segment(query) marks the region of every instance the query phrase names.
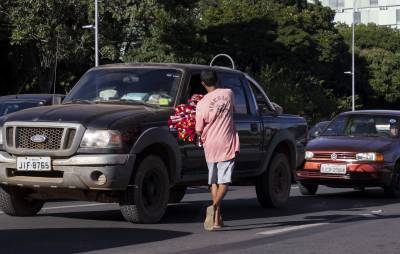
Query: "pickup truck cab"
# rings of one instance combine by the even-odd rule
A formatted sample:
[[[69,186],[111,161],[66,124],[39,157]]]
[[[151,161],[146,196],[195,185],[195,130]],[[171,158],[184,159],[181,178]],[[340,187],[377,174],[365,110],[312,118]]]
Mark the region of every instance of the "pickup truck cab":
[[[208,173],[203,150],[194,144],[178,141],[176,132],[168,128],[167,120],[177,104],[186,103],[193,93],[206,93],[200,82],[200,71],[212,67],[219,76],[220,86],[232,89],[235,95],[235,123],[240,137],[241,151],[233,177],[233,185],[254,185],[259,203],[264,207],[281,207],[287,203],[294,169],[303,163],[307,127],[305,119],[294,115],[283,115],[270,100],[259,84],[247,74],[229,68],[184,64],[117,64],[101,66],[91,69],[82,77],[60,105],[28,109],[0,118],[0,208],[9,215],[20,216],[35,215],[47,200],[54,198],[64,198],[105,202],[118,202],[123,215],[127,221],[138,223],[157,223],[164,214],[168,203],[181,201],[187,186],[206,185]]]

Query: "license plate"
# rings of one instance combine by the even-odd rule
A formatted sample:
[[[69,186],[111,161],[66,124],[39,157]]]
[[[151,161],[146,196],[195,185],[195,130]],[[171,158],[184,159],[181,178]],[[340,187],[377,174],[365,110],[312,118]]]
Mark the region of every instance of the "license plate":
[[[51,158],[49,157],[17,157],[17,170],[20,171],[51,171]]]
[[[322,173],[335,174],[346,174],[346,165],[339,164],[321,164],[320,172]]]

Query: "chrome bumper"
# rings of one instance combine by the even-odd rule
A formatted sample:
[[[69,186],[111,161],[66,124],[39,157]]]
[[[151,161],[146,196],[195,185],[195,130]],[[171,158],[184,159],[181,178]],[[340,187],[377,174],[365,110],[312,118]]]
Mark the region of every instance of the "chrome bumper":
[[[130,155],[126,154],[101,154],[99,155],[78,155],[65,159],[56,159],[52,160],[52,166],[63,166],[96,165],[120,165],[126,163]],[[12,156],[5,152],[0,152],[0,163],[16,163],[16,157]]]
[[[7,185],[15,185],[25,187],[31,187],[38,188],[43,187],[58,188],[81,189],[87,190],[91,189],[100,190],[122,190],[126,188],[129,183],[133,169],[133,167],[136,156],[129,154],[107,154],[85,155],[78,155],[64,159],[56,159],[52,160],[52,171],[41,174],[43,172],[35,172],[36,174],[32,174],[32,172],[16,171],[16,157],[0,150],[0,184]],[[97,180],[102,174],[102,181]]]

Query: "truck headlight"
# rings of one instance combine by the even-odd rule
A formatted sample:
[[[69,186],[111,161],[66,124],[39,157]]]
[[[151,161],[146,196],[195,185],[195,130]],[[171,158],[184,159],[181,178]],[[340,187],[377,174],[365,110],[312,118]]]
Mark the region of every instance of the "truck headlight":
[[[111,130],[86,130],[81,142],[80,147],[85,148],[118,148],[122,147],[122,138],[120,132]]]
[[[356,160],[359,161],[383,161],[384,159],[382,154],[380,153],[357,153],[356,156]]]
[[[310,151],[306,151],[305,154],[305,159],[312,159],[314,157],[314,153]]]

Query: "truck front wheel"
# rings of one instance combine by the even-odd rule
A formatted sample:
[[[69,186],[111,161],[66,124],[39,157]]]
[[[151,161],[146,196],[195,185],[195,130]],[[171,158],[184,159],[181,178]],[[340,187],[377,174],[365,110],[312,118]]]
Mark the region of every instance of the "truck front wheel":
[[[289,163],[286,155],[281,153],[277,153],[273,157],[269,167],[261,176],[257,178],[256,183],[256,192],[258,201],[262,207],[268,207],[279,208],[285,206],[287,203],[289,198],[291,186],[291,172]]]
[[[19,217],[34,216],[40,211],[44,204],[44,201],[40,200],[36,200],[29,197],[29,193],[28,190],[22,189],[17,187],[7,186],[0,186],[0,209],[5,213],[11,216],[21,216]]]
[[[167,169],[164,163],[158,156],[151,155],[144,158],[140,163],[138,167],[133,181],[127,189],[121,194],[119,203],[122,214],[127,221],[135,223],[155,223],[160,221],[166,210],[169,198],[169,181]]]
[[[187,188],[186,186],[175,186],[170,189],[169,203],[179,203],[183,198],[186,192]]]
[[[318,189],[318,185],[314,184],[305,184],[307,183],[298,182],[299,190],[302,195],[315,195]]]

